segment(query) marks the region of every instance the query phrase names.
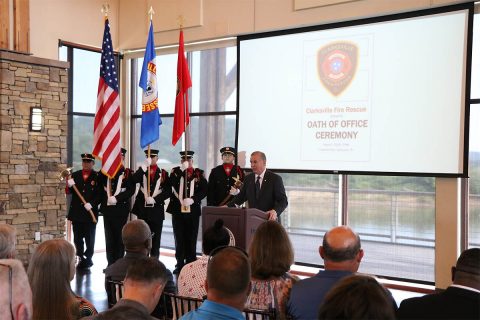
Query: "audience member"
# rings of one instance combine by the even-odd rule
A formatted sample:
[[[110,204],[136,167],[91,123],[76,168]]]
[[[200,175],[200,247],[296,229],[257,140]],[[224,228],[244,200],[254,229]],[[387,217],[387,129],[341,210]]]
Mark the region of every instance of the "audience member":
[[[342,278],[357,272],[364,253],[361,247],[360,237],[347,226],[338,226],[325,233],[322,246],[319,247],[319,253],[324,261],[325,271],[319,271],[317,275],[300,281],[293,286],[287,306],[287,313],[294,319],[312,319],[317,317],[319,308],[327,292]]]
[[[203,235],[202,248],[203,254],[199,259],[184,266],[181,271],[177,282],[178,286],[178,294],[182,296],[201,298],[206,295],[205,283],[207,272],[207,265],[210,253],[216,248],[220,246],[225,246],[229,244],[230,238],[228,230],[223,225],[223,220],[218,219],[215,224],[206,230]]]
[[[73,278],[75,273],[75,249],[72,244],[63,239],[53,239],[41,243],[36,249],[31,258],[28,269],[28,276],[33,295],[33,319],[77,319],[97,313],[95,307],[87,300],[74,294],[70,286],[70,282]]]
[[[0,224],[0,259],[11,259],[15,258],[16,252],[15,253],[16,236],[16,232],[15,228],[7,224]]]
[[[152,243],[151,231],[147,223],[143,220],[139,219],[128,222],[122,229],[122,240],[126,251],[125,256],[117,260],[105,269],[105,280],[109,279],[117,281],[123,281],[127,273],[127,269],[132,263],[149,255],[151,251]],[[176,292],[176,286],[171,272],[167,269],[166,271],[167,277],[167,281],[164,290],[165,292],[174,293]],[[152,315],[157,315],[157,316],[165,312],[163,309],[163,304],[159,304]],[[109,294],[109,291],[105,283],[107,294]],[[169,304],[166,308],[170,308]]]
[[[398,310],[397,315],[397,319],[480,319],[480,248],[473,248],[464,251],[458,259],[455,267],[451,269],[453,283],[443,292],[403,300]]]
[[[32,294],[24,268],[20,261],[11,259],[0,259],[0,319],[27,320],[32,318]]]
[[[288,272],[294,261],[294,254],[291,242],[285,230],[280,224],[275,221],[266,221],[259,226],[256,231],[252,240],[249,250],[249,255],[251,260],[252,278],[252,288],[246,304],[247,308],[264,309],[275,308],[278,316],[281,319],[285,318],[285,307],[293,284],[298,281],[297,277],[292,275]]]
[[[208,263],[207,272],[207,279],[205,283],[207,294],[207,298],[198,309],[190,312],[179,318],[185,320],[206,319],[223,319],[238,320],[245,319],[242,310],[243,310],[251,287],[250,276],[250,263],[246,254],[241,250],[235,247],[231,247],[227,246],[218,248],[212,252]]]
[[[318,316],[318,320],[329,319],[360,319],[392,320],[396,318],[389,291],[386,289],[373,278],[365,275],[352,275],[342,279],[327,293],[321,306]]]
[[[97,315],[85,319],[104,319],[108,320],[125,319],[158,319],[150,315],[157,305],[167,280],[167,270],[163,264],[155,258],[143,257],[132,262],[128,269],[124,282],[124,290],[123,297],[112,308]]]

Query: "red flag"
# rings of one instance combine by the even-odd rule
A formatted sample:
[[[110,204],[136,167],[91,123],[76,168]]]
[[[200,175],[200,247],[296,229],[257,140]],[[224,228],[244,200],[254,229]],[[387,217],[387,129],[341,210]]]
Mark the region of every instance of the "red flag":
[[[180,33],[177,66],[177,88],[175,106],[174,120],[172,136],[172,145],[176,145],[179,139],[185,130],[189,123],[188,90],[192,85],[188,67],[184,52],[183,29]]]
[[[120,107],[118,89],[118,75],[116,71],[109,24],[108,19],[106,19],[102,49],[99,83],[97,97],[97,109],[94,122],[94,146],[92,154],[96,157],[102,160],[102,167],[101,171],[110,178],[114,177],[121,165],[120,128]]]

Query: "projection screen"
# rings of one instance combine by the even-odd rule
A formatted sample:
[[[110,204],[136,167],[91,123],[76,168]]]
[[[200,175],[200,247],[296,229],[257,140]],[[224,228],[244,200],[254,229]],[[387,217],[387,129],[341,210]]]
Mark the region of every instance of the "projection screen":
[[[238,36],[238,87],[237,146],[240,160],[244,158],[246,167],[252,151],[259,150],[266,152],[268,168],[292,171],[320,171],[325,172],[445,176],[463,176],[467,175],[468,133],[468,96],[470,89],[471,36],[473,4],[464,4],[429,10],[312,27]]]

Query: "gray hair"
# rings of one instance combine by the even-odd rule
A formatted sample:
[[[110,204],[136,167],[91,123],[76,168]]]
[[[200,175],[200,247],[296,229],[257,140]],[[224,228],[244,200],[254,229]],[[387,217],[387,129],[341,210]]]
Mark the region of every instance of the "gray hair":
[[[10,315],[11,311],[10,306],[14,314],[20,305],[24,305],[29,319],[32,317],[32,294],[27,275],[23,266],[19,260],[11,259],[0,259],[0,315],[5,316]],[[10,267],[12,271],[11,283],[9,273]],[[12,290],[12,299],[10,303],[10,290]],[[16,314],[13,315],[15,318]]]
[[[0,259],[4,259],[15,258],[16,230],[15,228],[7,224],[0,224]]]

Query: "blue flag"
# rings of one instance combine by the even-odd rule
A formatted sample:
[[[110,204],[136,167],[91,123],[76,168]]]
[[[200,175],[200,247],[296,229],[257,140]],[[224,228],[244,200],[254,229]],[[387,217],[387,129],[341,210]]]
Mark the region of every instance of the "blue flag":
[[[142,149],[159,139],[159,127],[162,123],[158,108],[158,97],[156,71],[156,58],[153,34],[153,25],[151,21],[142,70],[140,77],[139,86],[143,89],[142,104],[142,116],[141,127],[140,144]]]

